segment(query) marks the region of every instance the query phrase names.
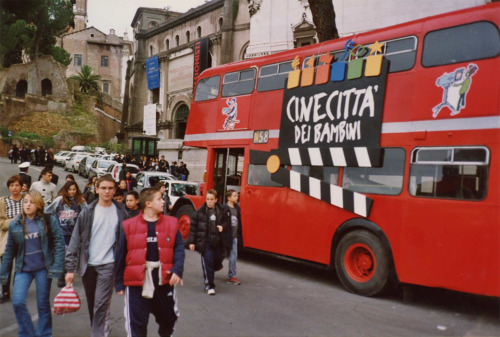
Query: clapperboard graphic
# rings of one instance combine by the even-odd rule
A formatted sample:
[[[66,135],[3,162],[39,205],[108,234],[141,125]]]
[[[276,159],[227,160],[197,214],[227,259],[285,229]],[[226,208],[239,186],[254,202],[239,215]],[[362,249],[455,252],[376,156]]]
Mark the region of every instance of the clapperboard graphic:
[[[304,63],[308,66],[300,70],[300,60],[297,56],[291,65],[294,70],[290,72],[284,93],[278,149],[267,152],[254,150],[250,151],[250,164],[266,165],[272,180],[294,190],[365,217],[369,216],[374,200],[362,194],[288,169],[282,166],[287,165],[354,167],[378,167],[382,166],[384,152],[380,145],[382,117],[389,61],[382,54],[383,44],[376,42],[367,48],[350,40],[345,43],[344,55],[335,62],[329,52],[316,58],[314,54]]]

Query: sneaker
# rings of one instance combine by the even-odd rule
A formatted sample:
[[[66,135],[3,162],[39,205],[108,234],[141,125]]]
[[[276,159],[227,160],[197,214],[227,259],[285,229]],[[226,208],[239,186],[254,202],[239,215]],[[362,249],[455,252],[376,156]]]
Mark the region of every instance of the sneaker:
[[[226,283],[235,285],[239,285],[242,283],[235,277],[229,277],[226,279]]]
[[[215,289],[211,288],[207,290],[207,294],[209,295],[213,295],[211,296],[215,295]]]

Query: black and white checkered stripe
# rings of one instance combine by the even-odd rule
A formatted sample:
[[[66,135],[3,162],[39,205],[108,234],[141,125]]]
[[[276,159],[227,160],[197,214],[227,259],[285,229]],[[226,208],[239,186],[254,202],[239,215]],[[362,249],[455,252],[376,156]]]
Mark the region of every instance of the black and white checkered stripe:
[[[291,170],[281,168],[270,176],[272,180],[299,192],[304,193],[316,199],[321,200],[343,209],[347,210],[364,217],[368,217],[374,200],[362,194],[345,189],[335,185],[324,182],[316,178],[310,177]]]
[[[256,151],[254,150],[250,151],[250,164],[265,165],[270,155],[277,155],[280,159],[280,164],[285,165],[324,166],[349,167],[381,167],[383,159],[384,149],[379,147],[354,147],[350,148],[336,147],[328,148],[289,148],[285,150],[271,150],[270,152]]]
[[[342,147],[331,147],[329,148],[288,148],[288,152],[281,152],[280,159],[283,164],[314,166],[360,167],[380,167],[382,163],[383,152],[383,148],[359,147],[346,148]]]

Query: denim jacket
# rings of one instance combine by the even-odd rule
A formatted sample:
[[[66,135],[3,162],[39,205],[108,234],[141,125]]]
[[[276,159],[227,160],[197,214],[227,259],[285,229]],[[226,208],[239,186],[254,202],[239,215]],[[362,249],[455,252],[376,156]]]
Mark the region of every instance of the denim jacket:
[[[58,278],[62,276],[64,263],[65,245],[62,232],[55,218],[51,216],[48,230],[52,230],[53,242],[53,247],[49,250],[49,238],[45,232],[45,228],[42,217],[36,216],[36,222],[40,230],[40,239],[45,262],[45,266],[47,269],[49,278]],[[15,257],[15,273],[20,272],[22,268],[25,250],[24,228],[23,230],[21,215],[19,215],[10,222],[7,242],[0,271],[0,282],[5,285],[8,279],[8,275],[11,268]]]

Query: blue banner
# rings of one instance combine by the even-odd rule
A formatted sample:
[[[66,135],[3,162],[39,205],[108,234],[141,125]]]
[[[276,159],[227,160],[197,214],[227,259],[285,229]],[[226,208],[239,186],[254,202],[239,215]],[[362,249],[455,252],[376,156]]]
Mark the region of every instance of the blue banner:
[[[158,56],[153,56],[153,57],[146,59],[146,70],[147,78],[148,90],[152,90],[160,87],[159,65],[158,64]]]

